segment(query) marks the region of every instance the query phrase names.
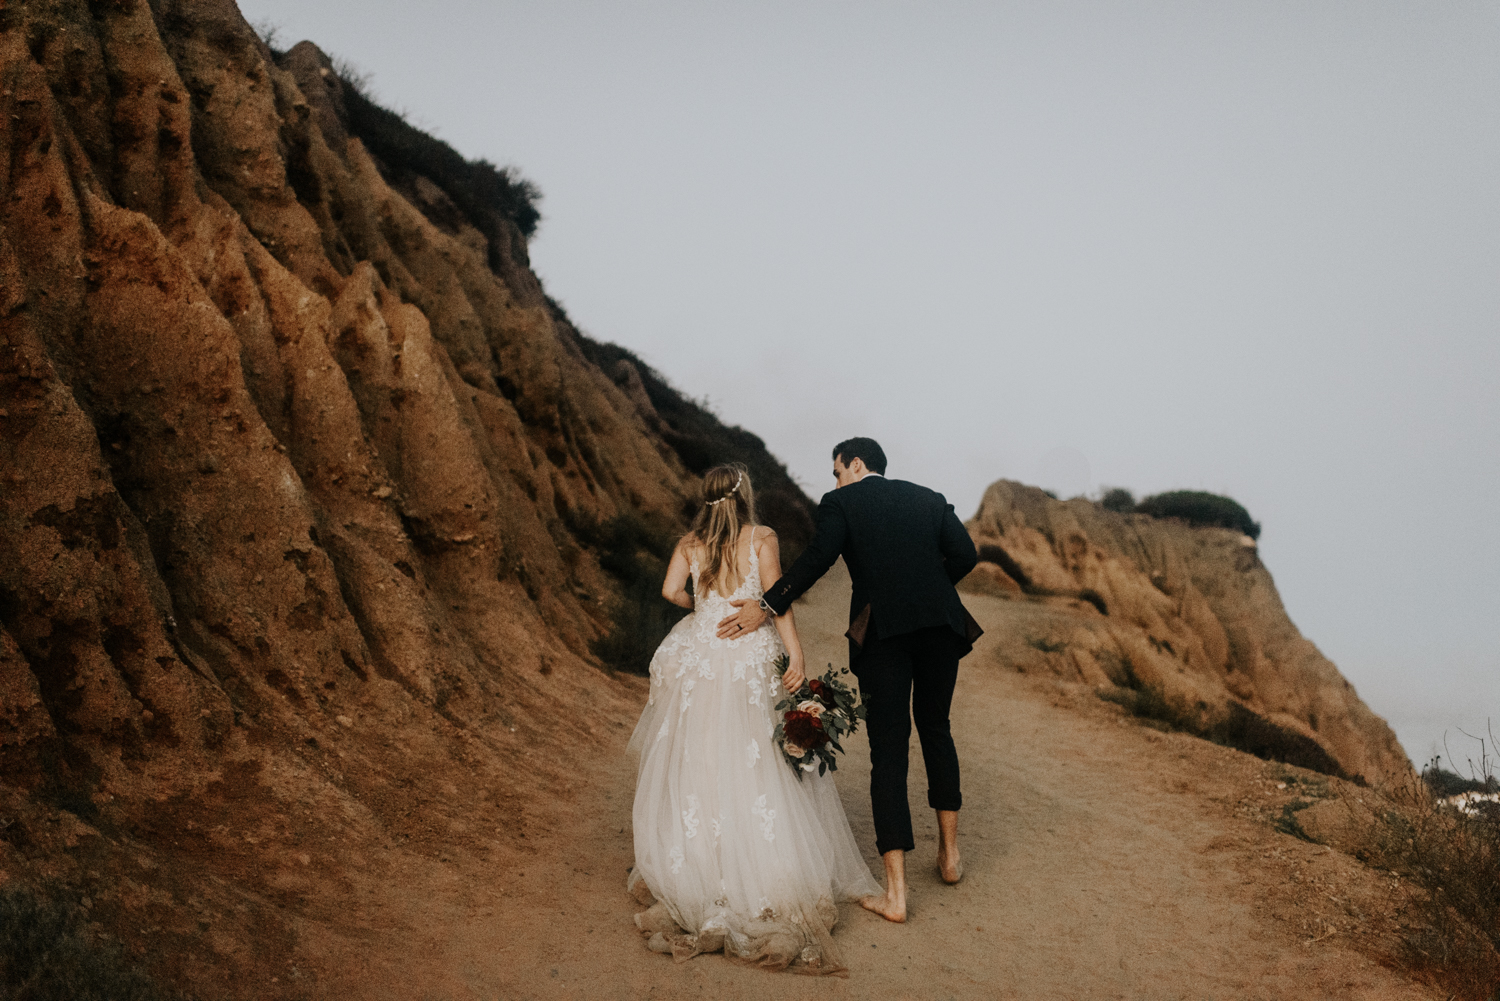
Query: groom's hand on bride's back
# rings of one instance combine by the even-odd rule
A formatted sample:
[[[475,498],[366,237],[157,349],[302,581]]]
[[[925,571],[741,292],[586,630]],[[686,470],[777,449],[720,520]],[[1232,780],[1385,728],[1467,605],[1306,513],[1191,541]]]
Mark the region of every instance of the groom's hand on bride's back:
[[[732,639],[751,633],[766,621],[768,615],[760,608],[756,599],[740,599],[730,602],[738,609],[736,613],[725,618],[718,625],[717,636],[722,639]]]

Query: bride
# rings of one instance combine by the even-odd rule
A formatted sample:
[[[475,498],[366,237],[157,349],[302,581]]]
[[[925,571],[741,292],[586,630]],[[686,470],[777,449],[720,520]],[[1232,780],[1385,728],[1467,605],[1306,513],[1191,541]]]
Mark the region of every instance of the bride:
[[[804,657],[791,611],[738,639],[721,640],[714,636],[718,622],[734,612],[731,600],[760,598],[765,578],[773,582],[782,574],[776,533],[755,524],[753,494],[747,469],[736,464],[711,468],[704,476],[704,501],[689,532],[675,548],[662,589],[666,599],[693,611],[673,628],[651,659],[649,699],[629,745],[641,758],[633,813],[635,860],[629,887],[643,899],[641,881],[658,902],[635,919],[653,949],[683,959],[721,949],[733,960],[809,973],[844,973],[830,934],[837,919],[836,901],[881,894],[856,846],[831,775],[796,774],[771,741],[780,694],[773,662],[785,652],[790,661],[782,681],[790,692],[804,680]]]

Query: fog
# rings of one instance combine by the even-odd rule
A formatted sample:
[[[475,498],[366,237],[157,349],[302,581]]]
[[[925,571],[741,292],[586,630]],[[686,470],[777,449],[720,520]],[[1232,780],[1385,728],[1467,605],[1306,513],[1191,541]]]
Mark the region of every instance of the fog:
[[[467,155],[514,165],[546,193],[532,260],[551,293],[589,334],[630,347],[684,391],[761,436],[815,497],[831,486],[829,447],[854,433],[879,438],[897,475],[941,489],[966,518],[995,478],[1017,478],[1071,497],[1119,484],[1141,495],[1179,487],[1230,494],[1262,522],[1261,553],[1295,622],[1342,670],[1420,765],[1447,739],[1460,764],[1500,703],[1500,408],[1494,386],[1500,364],[1500,7],[1492,3],[778,3],[538,3],[243,0],[246,18],[278,26],[283,47],[306,37],[372,75],[374,94]]]

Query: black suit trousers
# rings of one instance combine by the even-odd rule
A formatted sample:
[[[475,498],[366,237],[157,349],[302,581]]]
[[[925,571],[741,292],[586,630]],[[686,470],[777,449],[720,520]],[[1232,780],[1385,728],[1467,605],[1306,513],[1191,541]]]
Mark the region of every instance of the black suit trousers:
[[[868,710],[866,729],[871,755],[871,800],[878,852],[915,849],[907,791],[911,726],[915,719],[927,775],[929,805],[936,810],[958,810],[961,806],[959,764],[950,729],[949,715],[960,659],[968,646],[947,626],[938,626],[880,640],[871,633],[852,665]]]

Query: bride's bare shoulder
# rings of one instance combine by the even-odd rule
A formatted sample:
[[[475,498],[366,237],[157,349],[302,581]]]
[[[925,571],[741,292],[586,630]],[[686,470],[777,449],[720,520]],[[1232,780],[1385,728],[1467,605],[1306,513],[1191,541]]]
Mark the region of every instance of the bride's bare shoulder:
[[[757,549],[762,549],[768,544],[776,543],[779,539],[774,529],[767,526],[758,525],[753,527],[752,532],[752,539],[753,543]]]

